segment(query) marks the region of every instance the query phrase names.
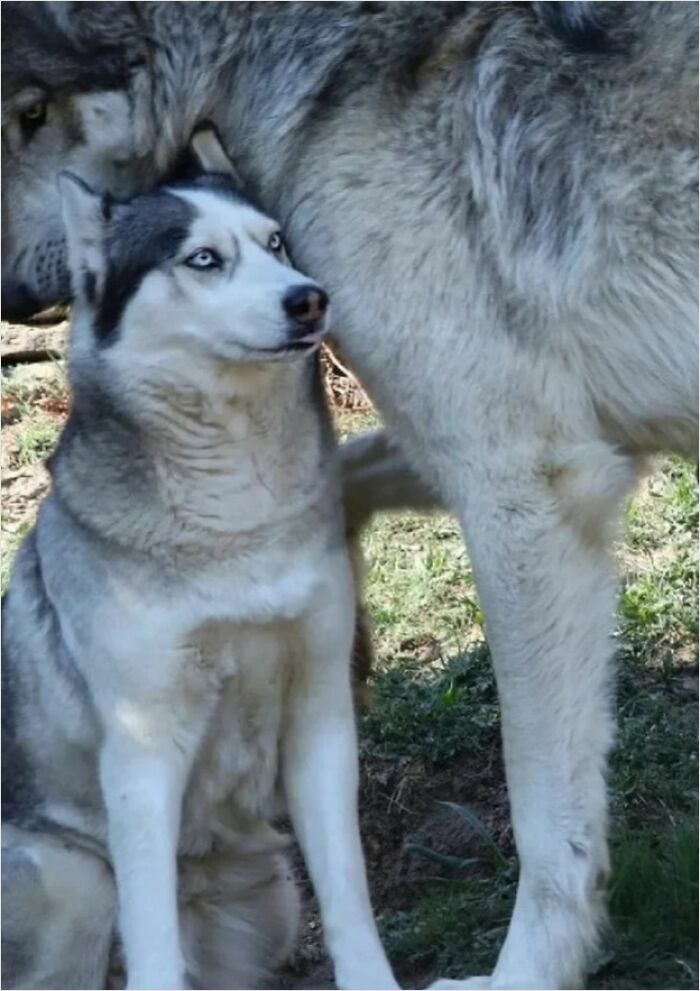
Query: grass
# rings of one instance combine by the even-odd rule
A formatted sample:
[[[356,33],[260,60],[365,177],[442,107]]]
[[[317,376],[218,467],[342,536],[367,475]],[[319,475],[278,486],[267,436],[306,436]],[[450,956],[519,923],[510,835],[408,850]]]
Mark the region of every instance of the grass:
[[[60,363],[56,362],[43,366],[19,366],[3,376],[2,385],[3,416],[11,423],[20,421],[21,429],[12,430],[10,457],[2,462],[12,467],[22,467],[37,464],[47,458],[54,448],[61,425],[60,414],[64,413],[66,406],[66,389],[64,369]]]
[[[65,371],[59,362],[37,365],[19,366],[2,375],[2,413],[3,421],[2,444],[3,493],[2,516],[2,552],[0,556],[0,588],[5,592],[14,555],[32,524],[37,507],[36,491],[44,491],[46,480],[42,464],[53,451],[67,406]]]
[[[52,403],[60,409],[65,409],[67,397],[67,385],[65,363],[59,360],[37,364],[20,365],[10,368],[2,377],[2,394],[4,400],[18,406],[21,419],[31,418],[35,411],[47,403]]]
[[[656,474],[629,508],[627,541],[629,566],[620,601],[621,643],[625,654],[633,653],[642,666],[673,663],[673,651],[695,649],[698,632],[698,584],[697,551],[698,516],[697,491],[694,469],[677,460],[670,460],[662,472]]]
[[[609,894],[613,930],[604,953],[605,963],[589,982],[590,988],[697,988],[697,908],[698,840],[696,824],[688,819],[635,833],[617,833],[612,842],[614,868]],[[456,977],[464,973],[466,960],[471,974],[488,973],[505,935],[513,903],[517,875],[513,858],[500,867],[483,867],[469,880],[447,878],[429,883],[410,908],[386,913],[380,919],[382,934],[391,956],[404,968]]]
[[[55,422],[39,414],[32,419],[18,436],[14,452],[16,464],[20,466],[32,465],[45,460],[52,453],[58,434],[58,429]]]
[[[13,560],[15,555],[31,526],[29,522],[20,524],[14,532],[10,532],[6,529],[4,519],[3,524],[2,546],[0,556],[0,588],[3,594],[4,594],[8,584]]]
[[[409,846],[404,858],[424,869],[397,881],[399,853],[381,858],[383,877],[372,876],[383,938],[404,982],[414,987],[439,975],[489,972],[505,933],[515,893],[517,865],[505,812],[495,803],[503,784],[498,762],[499,708],[480,609],[460,531],[451,518],[407,516],[387,516],[375,522],[364,538],[369,566],[365,592],[374,625],[377,658],[372,682],[373,704],[360,720],[365,838],[369,848],[385,843],[404,797],[376,802],[371,784],[390,772],[415,783],[415,794],[429,795],[414,817],[422,820],[417,836],[398,835]],[[617,641],[619,730],[611,768],[612,870],[610,904],[613,926],[603,963],[589,985],[595,988],[697,988],[697,636],[698,632],[697,489],[694,468],[674,459],[661,465],[629,507],[627,532],[619,547],[621,587]],[[59,369],[37,386],[27,372],[10,377],[3,392],[17,410],[4,463],[34,470],[53,445],[61,419],[54,414],[65,398]],[[3,588],[12,556],[30,523],[35,504],[15,515],[14,481],[8,482],[9,508],[3,511]],[[481,771],[477,804],[465,811],[443,803],[470,801],[470,782],[456,795],[466,764]],[[346,433],[375,425],[371,415],[356,413],[339,417],[340,431]]]
[[[491,738],[499,725],[497,697],[486,648],[482,645],[479,649],[428,664],[409,656],[396,655],[393,663],[388,663],[386,669],[375,676],[372,697],[372,705],[361,721],[363,755],[389,760],[418,760],[437,765],[444,764],[467,750],[474,750]]]
[[[610,907],[615,926],[611,946],[611,959],[602,976],[614,981],[627,975],[638,975],[637,988],[698,987],[697,955],[698,835],[695,819],[683,816],[676,821],[671,817],[654,828],[648,827],[618,833],[613,844],[614,873],[610,887]]]

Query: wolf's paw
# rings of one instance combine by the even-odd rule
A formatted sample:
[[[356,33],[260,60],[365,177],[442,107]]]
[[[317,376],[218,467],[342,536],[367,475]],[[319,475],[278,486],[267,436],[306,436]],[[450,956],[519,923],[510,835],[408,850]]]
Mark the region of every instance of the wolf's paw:
[[[444,991],[462,989],[488,989],[488,991],[525,991],[525,989],[541,989],[544,985],[540,982],[533,982],[532,978],[522,981],[502,980],[496,980],[491,976],[479,976],[461,980],[442,979],[430,985],[428,991]]]
[[[459,981],[455,980],[443,979],[437,981],[430,985],[428,991],[447,991],[447,989],[478,989],[491,989],[492,985],[490,976],[481,976]]]

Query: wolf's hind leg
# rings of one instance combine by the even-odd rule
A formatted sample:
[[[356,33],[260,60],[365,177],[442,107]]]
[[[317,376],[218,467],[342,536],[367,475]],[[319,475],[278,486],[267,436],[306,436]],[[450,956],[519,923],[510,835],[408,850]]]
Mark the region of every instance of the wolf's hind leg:
[[[103,859],[84,850],[68,846],[56,837],[4,825],[2,859],[2,987],[42,989],[97,989],[105,987],[115,914],[115,891],[111,873]]]
[[[299,897],[286,855],[277,848],[257,851],[236,851],[199,858],[182,858],[179,867],[179,892],[181,936],[189,984],[195,989],[248,989],[268,986],[274,969],[284,963],[296,940],[299,922]],[[273,840],[278,837],[270,828],[269,835]]]
[[[409,510],[419,512],[428,512],[442,508],[439,496],[411,467],[399,447],[383,428],[356,436],[342,443],[339,448],[343,490],[343,498],[347,528],[350,533],[358,533],[368,524],[375,513]]]

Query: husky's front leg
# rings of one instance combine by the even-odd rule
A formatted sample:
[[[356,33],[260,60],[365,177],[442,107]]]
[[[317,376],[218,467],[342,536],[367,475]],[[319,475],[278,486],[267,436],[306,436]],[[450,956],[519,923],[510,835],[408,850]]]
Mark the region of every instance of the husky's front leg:
[[[306,654],[292,693],[283,748],[284,777],[288,804],[296,836],[303,851],[319,902],[326,944],[334,965],[337,987],[357,990],[398,988],[378,936],[370,902],[358,825],[357,798],[358,782],[357,745],[350,677],[350,656],[353,628],[352,584],[347,560],[339,552],[337,565],[326,586],[318,592],[313,613],[303,624],[302,635]]]
[[[120,930],[126,958],[128,989],[179,989],[185,987],[185,970],[180,943],[177,901],[177,853],[182,799],[190,763],[173,740],[155,739],[119,730],[110,730],[101,753],[101,780],[108,815],[110,848],[118,889]]]

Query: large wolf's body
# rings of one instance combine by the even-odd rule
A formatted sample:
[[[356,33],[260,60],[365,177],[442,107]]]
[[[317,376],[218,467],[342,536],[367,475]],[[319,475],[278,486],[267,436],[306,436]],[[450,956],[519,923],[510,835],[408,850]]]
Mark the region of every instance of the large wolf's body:
[[[411,463],[461,520],[482,600],[502,705],[505,760],[522,875],[512,925],[492,977],[475,978],[472,987],[579,987],[597,941],[607,867],[605,765],[612,738],[610,621],[615,587],[607,556],[608,528],[647,455],[664,449],[695,455],[697,438],[697,6],[686,2],[593,4],[46,4],[33,14],[9,3],[10,82],[9,248],[6,252],[8,300],[59,296],[63,280],[57,264],[40,287],[32,260],[51,237],[51,212],[37,195],[65,162],[135,185],[165,170],[194,123],[211,116],[267,207],[286,219],[294,258],[334,292],[337,337]],[[21,59],[55,98],[53,122],[24,142],[11,98],[29,84]],[[82,85],[97,42],[114,55],[115,82]],[[23,18],[44,23],[43,43],[64,62],[43,67]],[[85,89],[113,127],[87,120]],[[65,142],[65,107],[79,120],[76,139]]]

